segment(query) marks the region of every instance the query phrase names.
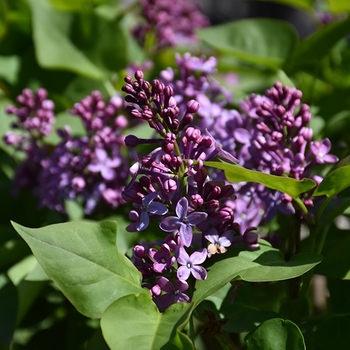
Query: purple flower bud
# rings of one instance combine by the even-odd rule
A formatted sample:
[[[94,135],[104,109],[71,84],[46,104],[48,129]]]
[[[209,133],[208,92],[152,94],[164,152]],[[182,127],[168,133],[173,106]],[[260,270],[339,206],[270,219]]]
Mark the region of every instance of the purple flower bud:
[[[195,113],[199,110],[200,106],[200,104],[195,100],[191,100],[187,103],[186,108],[186,113],[191,113],[189,114]]]

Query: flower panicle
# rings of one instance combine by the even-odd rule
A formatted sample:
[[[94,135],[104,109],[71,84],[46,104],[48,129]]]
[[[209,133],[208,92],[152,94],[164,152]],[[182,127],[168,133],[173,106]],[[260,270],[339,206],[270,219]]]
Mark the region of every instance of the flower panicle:
[[[128,231],[145,231],[154,221],[158,222],[159,231],[165,238],[155,242],[139,244],[134,248],[133,262],[143,275],[143,279],[159,308],[163,310],[171,303],[190,300],[186,294],[187,284],[194,280],[203,280],[207,278],[207,271],[202,265],[211,255],[224,253],[234,240],[245,243],[252,248],[257,248],[257,236],[241,234],[240,226],[235,221],[233,211],[225,204],[228,199],[235,201],[234,187],[222,180],[212,180],[202,163],[217,156],[234,158],[230,155],[225,153],[212,135],[192,125],[194,114],[198,112],[200,105],[194,98],[188,101],[185,109],[179,108],[175,98],[173,88],[157,80],[148,83],[141,71],[137,71],[133,78],[127,75],[123,89],[126,94],[125,101],[129,104],[128,109],[133,117],[145,120],[158,136],[148,140],[130,136],[125,137],[126,144],[133,148],[143,144],[153,145],[154,149],[147,155],[137,155],[138,160],[130,169],[132,180],[123,192],[123,199],[134,207],[130,212],[129,217],[132,222],[127,228]]]

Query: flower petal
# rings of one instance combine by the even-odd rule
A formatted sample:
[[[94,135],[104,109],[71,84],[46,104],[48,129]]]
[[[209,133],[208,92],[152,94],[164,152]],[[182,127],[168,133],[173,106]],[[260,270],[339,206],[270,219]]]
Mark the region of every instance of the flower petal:
[[[173,216],[169,216],[169,217],[164,218],[160,224],[159,225],[159,226],[163,231],[168,232],[173,232],[178,230],[181,224],[181,223],[177,217]]]
[[[147,212],[146,211],[142,211],[141,213],[140,220],[136,227],[137,231],[141,231],[147,228],[149,224],[149,216]]]
[[[190,270],[194,278],[198,280],[205,280],[207,277],[207,272],[205,268],[201,266],[193,266]]]
[[[190,273],[190,269],[185,266],[182,266],[178,268],[177,275],[178,279],[182,281],[186,281],[189,277],[191,272]]]
[[[150,204],[148,208],[148,212],[159,215],[164,215],[168,212],[168,208],[162,203],[156,202],[154,202]]]
[[[158,276],[160,277],[157,277],[156,282],[161,288],[164,291],[168,293],[170,293],[174,291],[175,289],[172,283],[166,278],[162,276]]]
[[[177,251],[177,261],[182,265],[186,265],[188,263],[190,259],[188,254],[184,248],[182,247],[180,247]]]
[[[188,208],[188,201],[186,197],[182,197],[178,202],[176,206],[176,213],[180,220],[181,220],[187,216]]]
[[[179,232],[180,240],[180,244],[183,244],[184,246],[188,247],[191,245],[193,236],[193,232],[191,226],[181,223],[180,225]]]
[[[206,260],[207,256],[207,249],[203,248],[202,249],[191,254],[191,255],[189,258],[192,264],[200,264],[204,262]]]
[[[206,220],[208,214],[204,212],[193,212],[187,216],[187,223],[193,226],[194,226]]]

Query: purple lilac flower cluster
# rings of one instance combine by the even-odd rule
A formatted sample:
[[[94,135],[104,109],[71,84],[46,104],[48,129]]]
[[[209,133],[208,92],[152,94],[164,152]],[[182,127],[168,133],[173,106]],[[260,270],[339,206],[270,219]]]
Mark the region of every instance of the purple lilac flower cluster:
[[[17,120],[11,124],[14,131],[7,131],[4,137],[4,141],[7,145],[11,145],[15,150],[25,154],[25,159],[16,170],[14,182],[16,183],[15,194],[18,194],[21,189],[28,188],[32,188],[38,185],[38,177],[41,167],[40,162],[48,155],[49,149],[42,142],[43,138],[51,133],[55,121],[54,106],[54,102],[46,98],[48,95],[46,89],[40,88],[35,93],[28,89],[24,89],[21,94],[17,97],[16,102],[21,106],[17,108],[13,105],[9,105],[6,109],[6,113],[16,116]]]
[[[48,135],[51,131],[54,115],[52,102],[45,99],[47,94],[45,90],[41,89],[34,95],[30,90],[25,90],[16,100],[22,106],[18,108],[11,106],[7,108],[7,112],[16,115],[20,121],[14,126],[30,131],[30,136],[26,138],[23,134],[16,138],[12,133],[5,134],[5,142],[14,145],[17,149],[26,142],[26,146],[21,146],[21,150],[25,151],[26,161],[19,167],[15,181],[16,185],[24,186],[24,184],[31,188],[39,200],[40,205],[61,212],[65,213],[65,201],[80,198],[84,204],[85,214],[91,214],[97,205],[105,203],[109,208],[115,208],[124,202],[121,193],[126,183],[128,176],[128,165],[127,157],[122,152],[124,144],[124,137],[122,133],[128,123],[124,115],[125,108],[123,99],[119,96],[113,97],[106,103],[101,94],[95,91],[80,102],[75,104],[70,113],[81,118],[86,132],[85,136],[74,136],[68,126],[63,129],[57,130],[61,140],[55,147],[50,147],[43,141],[43,137]],[[27,172],[29,168],[34,168],[32,172]],[[38,140],[42,141],[39,145]]]
[[[308,127],[311,117],[309,106],[301,103],[302,94],[299,90],[287,87],[277,83],[262,96],[253,94],[250,98],[240,103],[242,113],[230,108],[233,99],[231,94],[218,83],[212,76],[216,69],[217,62],[216,58],[195,57],[188,53],[181,56],[177,54],[175,58],[179,73],[170,67],[160,73],[162,82],[172,87],[174,91],[174,97],[181,111],[184,112],[186,104],[190,99],[194,99],[200,103],[201,107],[196,114],[193,124],[204,133],[207,128],[222,148],[238,158],[239,164],[247,168],[282,176],[286,176],[299,179],[312,176],[318,182],[322,181],[319,176],[314,176],[311,172],[315,164],[332,163],[336,162],[338,158],[328,154],[331,147],[330,141],[326,139],[322,141],[312,141],[312,130]],[[240,196],[234,201],[228,201],[227,205],[234,209],[235,219],[240,225],[243,231],[252,226],[258,226],[263,219],[268,220],[272,218],[277,208],[286,214],[295,213],[291,198],[287,195],[279,192],[272,192],[261,185],[254,183],[241,183],[235,186],[236,192]],[[309,197],[305,197],[304,202],[309,207],[313,205]]]
[[[192,44],[197,41],[195,34],[195,29],[209,26],[209,20],[200,10],[198,3],[187,0],[177,0],[170,2],[167,0],[141,0],[142,14],[144,18],[144,23],[136,25],[133,31],[134,35],[143,46],[153,35],[154,44],[157,49],[179,45],[185,45]]]
[[[202,130],[209,129],[214,138],[218,136],[222,137],[222,133],[226,133],[225,126],[227,121],[239,117],[239,113],[236,110],[227,108],[233,101],[233,97],[230,91],[226,89],[216,80],[212,76],[217,70],[217,59],[212,56],[207,59],[204,55],[199,58],[188,53],[183,54],[185,55],[175,54],[175,62],[178,69],[168,68],[160,72],[161,81],[166,84],[172,87],[174,91],[174,97],[181,112],[185,112],[186,103],[192,99],[196,100],[201,106],[196,115],[195,123],[196,127]]]
[[[127,94],[125,99],[129,104],[131,116],[148,122],[150,127],[154,129],[157,136],[151,139],[141,139],[131,135],[126,137],[125,142],[128,147],[135,147],[141,144],[149,144],[157,146],[152,152],[138,160],[130,169],[132,180],[123,192],[123,198],[134,205],[134,209],[130,211],[130,218],[133,222],[127,229],[131,231],[141,231],[146,229],[152,220],[156,220],[163,237],[153,243],[142,243],[134,247],[132,260],[137,268],[142,272],[144,285],[148,287],[160,310],[164,310],[174,302],[189,301],[190,297],[185,292],[188,288],[191,275],[195,280],[205,280],[208,273],[202,265],[205,260],[212,255],[225,253],[226,249],[234,242],[243,242],[249,247],[254,248],[258,246],[257,237],[252,227],[242,232],[239,224],[235,222],[232,209],[224,205],[228,199],[235,200],[234,188],[223,181],[212,181],[202,162],[221,155],[231,161],[236,159],[223,151],[211,135],[191,126],[193,115],[199,108],[199,103],[193,99],[187,102],[185,111],[181,113],[176,101],[173,88],[156,79],[151,82],[145,81],[142,71],[136,71],[134,80],[131,76],[126,76],[123,91]]]
[[[309,106],[301,103],[302,92],[294,88],[285,86],[277,82],[273,87],[267,90],[263,96],[253,94],[247,99],[241,102],[240,107],[243,112],[239,118],[233,119],[227,123],[227,129],[231,137],[221,141],[226,150],[235,154],[242,166],[274,175],[290,177],[299,180],[306,178],[312,178],[318,183],[322,180],[320,176],[316,176],[312,171],[317,164],[333,164],[339,159],[335,156],[330,154],[331,144],[329,138],[321,141],[312,141],[313,134],[312,130],[308,125],[312,117]],[[241,194],[240,201],[232,202],[233,207],[237,216],[242,216],[247,223],[247,213],[255,214],[249,224],[259,224],[258,220],[272,218],[277,208],[287,215],[295,212],[292,202],[292,198],[286,194],[278,192],[273,193],[259,184],[241,184],[241,188],[237,192]],[[305,205],[310,208],[314,205],[308,194],[303,199]],[[239,211],[244,215],[239,215]]]

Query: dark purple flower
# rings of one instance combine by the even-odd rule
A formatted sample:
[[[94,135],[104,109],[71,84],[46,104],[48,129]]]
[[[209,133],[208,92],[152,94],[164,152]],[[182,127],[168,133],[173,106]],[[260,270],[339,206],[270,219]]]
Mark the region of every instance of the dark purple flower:
[[[204,267],[198,265],[205,261],[207,257],[207,249],[204,248],[198,251],[196,251],[189,256],[185,249],[183,247],[179,247],[177,254],[177,262],[183,266],[178,267],[177,276],[181,281],[186,281],[189,277],[191,273],[195,279],[200,280],[205,280],[207,277],[207,272]]]
[[[189,247],[192,241],[193,233],[192,227],[195,226],[203,221],[208,217],[207,213],[201,212],[193,212],[188,215],[188,201],[186,197],[182,197],[178,202],[175,209],[177,216],[171,216],[167,217],[160,222],[160,227],[163,231],[168,232],[172,232],[179,231],[180,241],[184,246]]]
[[[153,266],[153,270],[158,273],[162,273],[165,269],[170,269],[173,264],[174,264],[176,260],[174,256],[171,256],[171,252],[170,248],[167,243],[163,243],[159,251],[158,249],[152,248],[149,249],[149,254],[151,258],[152,258],[154,262]]]
[[[189,302],[190,298],[186,294],[182,293],[187,290],[189,286],[185,281],[176,280],[173,285],[166,277],[161,276],[156,279],[157,284],[165,294],[155,300],[160,311],[163,311],[173,304],[177,302]]]
[[[158,202],[154,202],[155,198],[158,196],[158,192],[153,192],[145,196],[142,200],[142,208],[141,206],[142,211],[140,216],[140,220],[136,227],[137,231],[141,231],[147,228],[149,224],[150,219],[149,218],[149,214],[161,215],[165,215],[168,211],[167,207],[162,203]]]

